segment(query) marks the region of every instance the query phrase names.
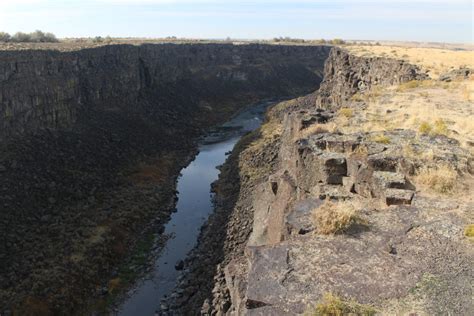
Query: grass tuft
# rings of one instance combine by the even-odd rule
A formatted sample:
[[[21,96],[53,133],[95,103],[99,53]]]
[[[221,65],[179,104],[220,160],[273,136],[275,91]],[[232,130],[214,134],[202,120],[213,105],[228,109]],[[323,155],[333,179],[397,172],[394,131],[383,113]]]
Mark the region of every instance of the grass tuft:
[[[389,144],[391,141],[389,137],[383,134],[379,134],[372,136],[370,140],[374,142],[380,143],[383,144]]]
[[[343,233],[349,229],[353,225],[359,223],[365,223],[357,214],[356,206],[352,203],[347,201],[335,203],[327,200],[322,206],[313,210],[312,215],[313,224],[317,227],[317,233],[326,235],[330,234]]]
[[[416,182],[423,184],[427,186],[434,191],[439,193],[446,194],[450,193],[454,190],[457,180],[458,175],[456,170],[452,167],[445,164],[443,164],[438,166],[430,168],[422,168],[418,173],[415,178]]]
[[[447,125],[444,120],[440,118],[440,119],[436,120],[432,126],[429,122],[423,121],[420,125],[418,131],[420,134],[436,136],[439,135],[443,135],[448,136],[449,132]]]
[[[467,225],[464,231],[464,235],[467,237],[474,237],[474,224],[470,224],[468,225]]]
[[[350,315],[371,316],[376,314],[376,310],[372,306],[360,304],[354,301],[344,301],[339,297],[331,293],[327,293],[323,296],[323,300],[308,312],[305,314],[312,316],[341,316]]]
[[[434,124],[434,128],[432,133],[435,135],[448,135],[449,132],[446,124],[443,119],[438,119]]]
[[[341,116],[345,116],[343,117],[349,118],[353,117],[354,113],[353,114],[353,109],[349,108],[341,108],[338,112],[338,114]]]
[[[422,122],[420,125],[418,130],[420,134],[430,134],[433,128],[428,122]]]

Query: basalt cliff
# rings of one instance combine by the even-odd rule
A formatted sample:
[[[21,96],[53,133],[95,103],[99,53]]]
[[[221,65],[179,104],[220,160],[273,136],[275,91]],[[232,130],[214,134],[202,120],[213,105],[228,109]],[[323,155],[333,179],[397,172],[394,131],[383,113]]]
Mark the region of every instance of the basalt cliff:
[[[474,311],[472,305],[472,245],[463,233],[472,218],[472,199],[463,197],[472,189],[473,156],[454,139],[441,135],[428,135],[400,128],[384,128],[377,131],[360,129],[367,119],[363,114],[375,92],[393,86],[431,81],[428,75],[415,66],[395,59],[355,57],[346,51],[334,48],[326,61],[323,81],[319,90],[300,98],[283,102],[271,108],[261,129],[241,140],[224,166],[215,187],[217,194],[216,211],[201,235],[200,245],[187,262],[179,290],[163,304],[165,315],[192,313],[200,308],[203,315],[371,315],[376,314],[399,315],[471,315]],[[459,195],[445,195],[447,187],[435,193],[418,183],[427,170],[438,170],[439,165],[448,166],[453,173],[453,186],[459,185]],[[202,290],[197,294],[188,289],[197,287]]]
[[[329,47],[210,44],[161,44],[157,45],[113,45],[67,52],[46,50],[0,51],[0,311],[24,315],[87,313],[89,307],[114,289],[107,282],[117,274],[117,266],[137,244],[149,226],[159,227],[166,223],[175,203],[175,182],[180,170],[195,155],[197,138],[212,126],[225,120],[242,108],[263,100],[293,97],[312,91],[322,80],[323,63],[329,52]]]
[[[473,78],[470,69],[456,70],[434,79],[419,67],[402,60],[383,57],[360,57],[338,47],[314,46],[203,44],[163,44],[159,45],[112,45],[67,52],[36,50],[0,51],[0,314],[31,315],[107,313],[109,295],[117,290],[116,278],[134,280],[133,268],[144,256],[132,257],[151,230],[161,232],[175,205],[177,175],[196,153],[196,140],[211,127],[226,120],[241,109],[263,100],[283,100],[269,109],[263,126],[240,140],[220,170],[219,180],[213,184],[215,210],[202,228],[197,245],[178,269],[182,271],[175,291],[161,302],[161,315],[375,315],[473,315],[472,300],[473,260],[472,241],[467,228],[473,220],[472,192],[474,165],[472,142],[460,143],[461,131],[446,118],[413,130],[399,122],[412,118],[402,103],[393,102],[393,96],[414,88],[450,90],[445,82]],[[406,95],[409,104],[418,97],[429,98],[430,89]],[[126,274],[118,270],[125,261],[130,263]],[[469,108],[469,99],[452,107]],[[398,127],[385,118],[393,117]]]

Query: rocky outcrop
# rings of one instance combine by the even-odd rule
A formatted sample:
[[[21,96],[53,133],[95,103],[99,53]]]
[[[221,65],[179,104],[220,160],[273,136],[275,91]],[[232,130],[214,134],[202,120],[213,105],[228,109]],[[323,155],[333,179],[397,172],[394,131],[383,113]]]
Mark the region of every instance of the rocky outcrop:
[[[307,47],[252,45],[181,45],[166,44],[162,45],[116,45],[69,52],[46,51],[0,51],[0,182],[0,312],[11,311],[20,314],[34,313],[87,314],[91,301],[106,298],[109,278],[117,277],[117,266],[148,229],[160,231],[173,209],[176,177],[195,152],[197,138],[209,127],[228,118],[239,109],[261,99],[285,97],[310,92],[321,80],[322,65],[328,53],[328,47]]]
[[[270,112],[269,122],[262,127],[261,137],[241,153],[238,161],[240,185],[230,196],[238,195],[235,206],[226,205],[229,218],[239,217],[239,223],[252,223],[252,229],[245,242],[238,238],[239,232],[228,229],[223,244],[236,244],[235,249],[226,249],[215,273],[212,294],[204,303],[202,313],[214,315],[293,315],[306,313],[327,293],[334,293],[344,298],[372,305],[388,314],[401,313],[400,304],[413,304],[406,310],[431,314],[472,314],[469,280],[474,276],[470,266],[473,256],[462,235],[463,227],[468,224],[469,210],[472,202],[423,194],[411,181],[417,170],[428,165],[426,161],[406,152],[406,141],[418,137],[419,152],[432,152],[435,157],[429,164],[450,164],[460,174],[468,175],[471,171],[471,155],[454,140],[446,137],[417,136],[412,130],[383,131],[386,139],[378,139],[377,133],[359,131],[346,134],[328,131],[324,123],[331,122],[341,106],[352,107],[350,96],[374,85],[386,85],[425,78],[414,66],[393,60],[378,58],[366,59],[352,56],[335,48],[326,63],[325,78],[320,90],[308,96],[276,105]],[[318,233],[319,223],[312,218],[327,201],[350,203],[359,213],[360,221],[342,233],[327,235]],[[251,165],[248,154],[253,153],[251,161],[260,161],[276,150],[271,163]],[[268,138],[266,128],[281,130]],[[255,151],[264,145],[274,145],[263,152]],[[224,172],[218,183],[227,184]],[[450,290],[437,291],[442,287]]]
[[[317,94],[316,106],[322,108],[330,108],[335,109],[343,106],[348,99],[358,92],[364,93],[374,86],[381,85],[391,85],[416,80],[428,79],[428,75],[421,72],[417,66],[408,63],[404,61],[378,57],[369,58],[354,56],[343,50],[337,48],[332,50],[325,64],[324,79]]]
[[[385,133],[391,140],[389,144],[374,143],[372,133],[341,134],[324,132],[302,137],[308,121],[316,122],[321,116],[331,117],[333,113],[298,111],[290,114],[285,118],[277,169],[255,188],[251,207],[253,211],[253,229],[241,258],[235,255],[224,269],[226,287],[220,286],[231,295],[232,306],[225,311],[230,315],[292,315],[303,314],[328,291],[367,304],[374,304],[381,308],[389,301],[408,296],[426,275],[434,275],[447,287],[457,290],[458,298],[437,294],[437,299],[445,303],[427,303],[421,308],[429,313],[465,313],[472,310],[469,300],[469,286],[462,280],[472,278],[472,269],[468,268],[473,256],[462,239],[462,229],[468,222],[458,212],[469,212],[469,203],[457,202],[450,199],[443,200],[416,194],[416,188],[408,179],[418,167],[416,158],[403,156],[403,141],[415,137],[415,132],[400,130]],[[326,200],[351,202],[354,208],[361,207],[362,224],[355,225],[344,234],[328,235],[317,235],[318,225],[311,217]],[[457,170],[468,172],[468,153],[448,139],[439,139],[437,145],[427,147],[438,152],[448,148],[457,158],[454,164]],[[448,229],[433,230],[432,225],[436,222]],[[440,251],[449,255],[439,257]],[[462,276],[453,271],[455,266]],[[444,161],[451,159],[447,154]]]

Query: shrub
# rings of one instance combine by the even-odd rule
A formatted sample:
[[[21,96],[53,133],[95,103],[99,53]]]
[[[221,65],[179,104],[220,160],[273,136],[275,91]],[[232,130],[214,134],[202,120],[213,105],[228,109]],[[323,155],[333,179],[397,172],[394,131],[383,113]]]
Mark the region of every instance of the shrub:
[[[359,223],[364,223],[357,214],[355,205],[347,201],[336,203],[326,200],[324,204],[318,208],[314,209],[312,212],[312,217],[313,223],[317,229],[317,232],[321,234],[331,234],[342,233],[344,232],[353,225]]]
[[[422,134],[430,134],[432,130],[432,126],[427,122],[422,122],[419,127],[418,131]]]
[[[342,45],[346,43],[344,40],[338,38],[334,38],[336,39],[331,40],[331,44],[336,45]]]
[[[29,34],[21,32],[17,32],[12,36],[11,41],[16,42],[30,42],[31,40],[31,36]]]
[[[339,297],[331,293],[327,293],[323,296],[323,300],[314,307],[314,309],[305,314],[315,316],[337,316],[354,315],[358,315],[371,316],[376,314],[376,310],[372,306],[360,304],[354,301],[344,301]]]
[[[383,144],[389,144],[391,141],[389,137],[383,134],[379,134],[372,136],[370,140],[374,142],[380,143]]]
[[[11,37],[10,41],[15,42],[58,42],[58,40],[54,34],[50,33],[45,33],[39,30],[34,31],[36,32],[28,33],[18,32],[12,37]]]
[[[427,168],[422,168],[417,174],[415,180],[419,183],[426,185],[431,189],[438,193],[447,194],[453,191],[455,187],[458,175],[456,170],[452,167],[446,164],[442,164],[435,167]]]
[[[96,43],[101,43],[105,40],[100,36],[97,36],[91,40],[93,41],[91,42]]]
[[[350,108],[341,108],[338,112],[338,114],[347,118],[351,118],[353,115],[353,110]]]
[[[10,34],[9,34],[5,32],[0,32],[0,42],[8,42],[11,38]]]

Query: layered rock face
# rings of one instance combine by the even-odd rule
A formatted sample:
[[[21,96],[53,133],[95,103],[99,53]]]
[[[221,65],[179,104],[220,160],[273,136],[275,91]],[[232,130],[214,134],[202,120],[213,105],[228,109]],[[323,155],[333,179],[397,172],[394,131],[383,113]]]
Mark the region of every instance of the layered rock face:
[[[290,315],[310,313],[326,292],[367,304],[371,304],[384,314],[408,313],[414,310],[429,314],[472,314],[469,280],[474,275],[470,263],[473,257],[462,232],[468,220],[471,204],[461,199],[435,196],[421,192],[411,181],[421,168],[433,168],[438,164],[448,164],[468,181],[472,170],[472,155],[455,140],[445,137],[417,136],[415,131],[398,129],[382,132],[387,139],[378,139],[379,132],[356,131],[349,133],[328,130],[340,107],[348,107],[355,111],[363,110],[364,104],[350,100],[353,95],[375,85],[385,85],[427,78],[417,67],[393,60],[356,58],[339,49],[333,49],[326,64],[325,77],[320,90],[305,97],[281,103],[270,110],[268,123],[252,136],[258,139],[244,147],[239,157],[229,161],[223,170],[234,168],[239,169],[239,175],[222,173],[233,183],[239,178],[239,185],[230,190],[224,177],[217,183],[223,187],[222,194],[235,199],[232,205],[219,205],[217,217],[226,212],[229,223],[224,234],[222,259],[216,269],[214,286],[203,306],[202,312],[220,315]],[[327,235],[321,232],[325,223],[317,220],[337,213],[337,205],[358,211],[359,220],[342,232]],[[407,141],[417,138],[420,152],[433,152],[437,159],[428,162],[406,152]],[[328,205],[333,208],[327,215],[320,215]],[[196,270],[196,264],[190,264],[189,270]],[[447,291],[437,291],[441,286]]]
[[[108,46],[71,52],[35,51],[0,52],[0,139],[8,136],[40,129],[70,127],[80,116],[81,111],[114,109],[119,108],[143,114],[162,112],[171,107],[176,107],[175,102],[187,95],[186,104],[179,104],[189,113],[193,111],[213,111],[207,108],[206,104],[241,98],[241,104],[260,98],[295,94],[313,88],[321,79],[322,62],[326,59],[329,47],[314,47],[247,45],[179,45],[165,44],[135,46],[127,45]],[[148,101],[153,105],[140,104]],[[192,105],[188,103],[196,103],[200,106]]]
[[[316,106],[327,108],[335,108],[343,106],[345,101],[358,92],[364,92],[377,85],[391,85],[416,80],[428,79],[428,75],[419,71],[418,67],[403,61],[378,57],[368,58],[360,57],[352,55],[340,49],[333,49],[325,65],[324,78],[317,95]]]
[[[180,170],[195,153],[197,139],[205,129],[228,118],[240,108],[264,99],[289,97],[309,92],[320,82],[324,62],[329,52],[328,47],[273,46],[259,45],[116,45],[70,52],[42,51],[0,51],[0,313],[11,311],[21,314],[87,313],[90,299],[105,298],[108,281],[125,255],[151,223],[159,227],[166,222],[174,206],[175,182]]]

